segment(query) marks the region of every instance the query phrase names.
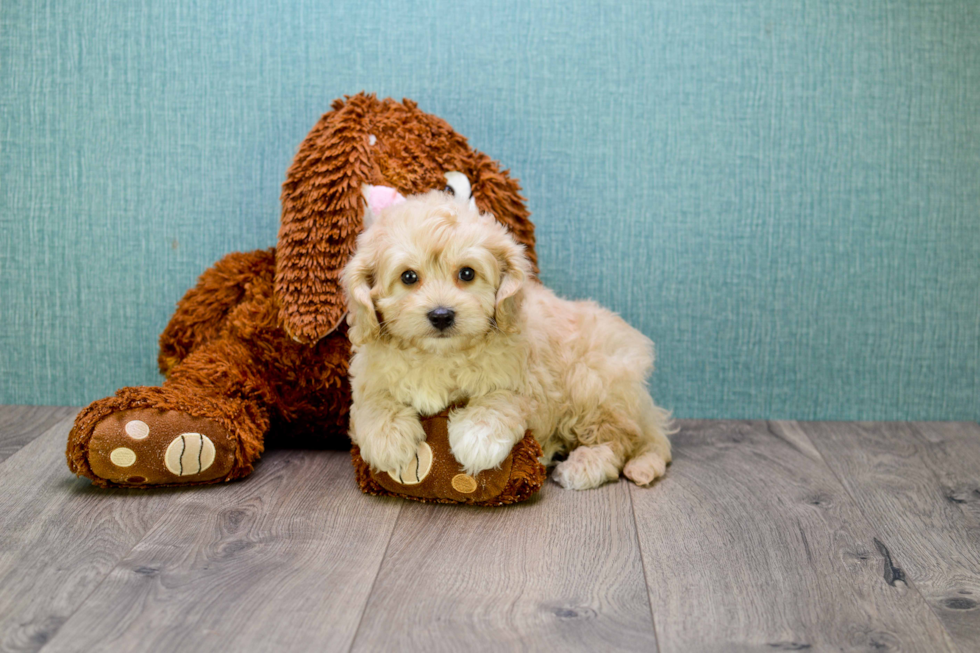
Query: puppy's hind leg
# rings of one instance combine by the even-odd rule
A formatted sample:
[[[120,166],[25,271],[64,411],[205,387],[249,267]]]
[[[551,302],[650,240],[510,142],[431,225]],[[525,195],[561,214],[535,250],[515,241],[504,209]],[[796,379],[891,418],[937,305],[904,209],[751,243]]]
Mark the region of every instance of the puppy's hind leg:
[[[669,413],[656,405],[645,390],[640,398],[638,419],[640,428],[640,436],[629,459],[623,469],[623,474],[637,485],[642,486],[648,485],[665,474],[666,468],[672,459],[670,442],[667,436],[677,430],[672,424]]]
[[[558,464],[553,473],[553,479],[566,489],[581,490],[596,488],[607,482],[616,481],[619,477],[623,459],[622,455],[616,451],[617,447],[605,443],[597,445],[582,445],[572,450],[565,461]]]
[[[584,424],[574,429],[578,446],[571,450],[566,460],[560,463],[555,469],[553,479],[567,489],[583,490],[595,488],[607,482],[615,482],[619,477],[626,455],[632,449],[632,443],[639,435],[639,426],[624,415],[599,410],[595,424]]]

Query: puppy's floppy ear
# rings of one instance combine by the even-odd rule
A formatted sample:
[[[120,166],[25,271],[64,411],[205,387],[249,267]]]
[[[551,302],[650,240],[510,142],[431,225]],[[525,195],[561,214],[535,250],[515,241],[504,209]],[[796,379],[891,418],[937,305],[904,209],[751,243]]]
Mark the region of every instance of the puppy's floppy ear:
[[[523,288],[526,281],[532,271],[531,264],[526,255],[525,248],[515,242],[508,236],[503,236],[499,245],[493,249],[501,271],[501,276],[495,299],[495,312],[494,319],[499,329],[506,333],[514,333],[517,328],[516,322],[519,315],[523,298]]]
[[[374,172],[375,165],[368,152],[367,121],[378,102],[374,96],[360,94],[334,103],[331,111],[324,115],[303,142],[288,171],[282,192],[282,217],[276,256],[275,292],[279,305],[279,320],[286,332],[296,341],[313,344],[336,329],[346,312],[340,280],[341,271],[353,253],[364,210],[362,186]]]
[[[374,243],[374,230],[369,230],[359,238],[357,251],[344,270],[343,281],[348,307],[347,321],[349,326],[348,336],[354,346],[376,340],[380,334],[380,325],[371,293],[375,280],[378,250]]]

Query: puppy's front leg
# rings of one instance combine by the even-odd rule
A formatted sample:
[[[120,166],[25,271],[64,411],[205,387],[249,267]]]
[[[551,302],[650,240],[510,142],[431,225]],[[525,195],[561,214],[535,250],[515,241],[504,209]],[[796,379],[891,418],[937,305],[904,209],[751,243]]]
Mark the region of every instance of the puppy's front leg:
[[[524,437],[526,430],[526,401],[510,392],[498,391],[469,401],[466,407],[451,414],[448,426],[449,443],[452,453],[467,474],[474,475],[486,469],[498,467],[517,443]]]
[[[362,458],[371,466],[381,471],[397,473],[411,463],[415,458],[419,445],[426,437],[417,413],[412,407],[399,403],[386,391],[360,395],[352,404],[350,415],[350,435],[353,442],[359,446]]]

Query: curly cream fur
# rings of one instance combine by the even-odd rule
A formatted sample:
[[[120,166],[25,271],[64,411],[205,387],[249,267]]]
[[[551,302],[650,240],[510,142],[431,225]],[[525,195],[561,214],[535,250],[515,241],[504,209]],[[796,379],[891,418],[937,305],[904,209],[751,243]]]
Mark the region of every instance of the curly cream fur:
[[[654,404],[645,385],[654,361],[652,342],[616,315],[592,302],[562,300],[534,279],[522,248],[499,223],[445,194],[433,191],[386,210],[358,240],[357,252],[345,270],[344,281],[351,309],[348,319],[354,352],[350,367],[353,400],[350,433],[365,460],[378,470],[397,470],[411,460],[423,435],[416,414],[434,414],[454,403],[467,399],[467,405],[451,414],[449,428],[451,450],[469,474],[498,466],[529,428],[541,444],[547,464],[556,454],[571,452],[555,471],[555,479],[566,488],[587,489],[618,478],[620,472],[642,486],[663,475],[670,460],[670,415]],[[431,325],[426,314],[440,306],[455,311],[455,324],[443,333]],[[475,279],[465,283],[458,276],[462,266],[475,270]],[[418,282],[407,285],[400,280],[406,269],[417,272]]]

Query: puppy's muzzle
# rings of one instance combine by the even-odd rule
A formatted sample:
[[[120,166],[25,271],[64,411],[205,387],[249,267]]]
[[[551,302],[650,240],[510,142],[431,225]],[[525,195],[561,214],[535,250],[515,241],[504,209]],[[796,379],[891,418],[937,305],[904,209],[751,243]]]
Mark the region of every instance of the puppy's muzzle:
[[[455,311],[445,307],[437,307],[428,313],[427,316],[431,324],[438,330],[443,331],[453,326],[455,319]]]

